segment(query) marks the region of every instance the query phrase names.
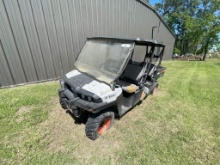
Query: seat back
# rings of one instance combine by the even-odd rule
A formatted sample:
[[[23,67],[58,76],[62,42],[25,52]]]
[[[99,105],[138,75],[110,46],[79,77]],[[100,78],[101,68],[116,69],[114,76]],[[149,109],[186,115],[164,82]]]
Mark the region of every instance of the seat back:
[[[135,84],[138,84],[145,73],[146,69],[146,62],[143,62],[138,64],[130,63],[129,63],[125,69],[124,74],[123,72],[122,79],[128,81],[129,81]]]
[[[152,64],[148,64],[148,65],[150,68],[149,67],[149,71],[148,75],[151,76],[153,75],[154,71],[156,66],[155,65],[151,63]]]

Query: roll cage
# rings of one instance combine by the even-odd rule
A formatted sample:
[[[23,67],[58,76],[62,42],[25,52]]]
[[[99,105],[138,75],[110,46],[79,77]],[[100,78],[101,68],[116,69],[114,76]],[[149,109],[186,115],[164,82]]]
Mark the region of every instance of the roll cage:
[[[143,53],[144,58],[143,58],[142,62],[146,62],[147,64],[146,70],[143,76],[142,82],[146,82],[147,78],[148,79],[154,78],[148,73],[151,71],[153,65],[157,68],[160,67],[164,52],[165,48],[165,45],[154,40],[148,40],[140,38],[119,38],[101,37],[94,37],[92,38],[88,38],[88,40],[102,40],[122,42],[133,42],[134,44],[133,50],[131,50],[131,54],[127,60],[122,68],[121,72],[119,72],[117,77],[114,81],[113,84],[123,73],[123,72],[130,61],[132,61],[132,59],[134,55],[134,50],[135,46],[141,46],[146,47],[146,50],[144,55]],[[153,64],[154,62],[156,64]]]

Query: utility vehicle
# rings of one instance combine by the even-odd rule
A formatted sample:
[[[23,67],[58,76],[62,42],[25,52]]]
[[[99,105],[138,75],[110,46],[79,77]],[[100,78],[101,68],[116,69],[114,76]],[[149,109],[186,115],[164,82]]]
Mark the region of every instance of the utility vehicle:
[[[66,110],[70,111],[75,118],[83,118],[87,116],[85,131],[87,137],[93,140],[97,139],[103,132],[111,127],[116,116],[120,118],[133,107],[140,102],[157,89],[158,85],[157,79],[165,74],[165,68],[161,66],[161,63],[164,51],[165,45],[161,43],[158,43],[154,40],[149,40],[137,38],[133,39],[100,37],[93,38],[88,38],[82,50],[76,59],[75,66],[76,69],[66,74],[60,81],[61,89],[59,90],[60,104]]]

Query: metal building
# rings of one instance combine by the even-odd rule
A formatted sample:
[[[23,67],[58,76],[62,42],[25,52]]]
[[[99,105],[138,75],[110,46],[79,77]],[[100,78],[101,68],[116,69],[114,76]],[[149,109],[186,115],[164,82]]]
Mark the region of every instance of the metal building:
[[[154,31],[154,39],[161,41],[166,45],[165,55],[164,59],[170,59],[175,41],[175,37],[171,31],[161,18],[152,7],[140,0],[0,0],[0,87],[8,86],[18,84],[58,78],[73,69],[73,63],[75,58],[84,44],[87,37],[96,36],[109,36],[133,38],[136,37],[147,38],[151,38],[152,27],[160,25],[159,31],[157,30]]]

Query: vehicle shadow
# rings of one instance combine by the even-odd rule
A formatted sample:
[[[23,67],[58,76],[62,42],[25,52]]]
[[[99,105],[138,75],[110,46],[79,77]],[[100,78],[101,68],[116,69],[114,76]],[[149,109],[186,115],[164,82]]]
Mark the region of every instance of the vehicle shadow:
[[[74,121],[75,124],[80,124],[78,125],[82,124],[86,124],[88,117],[88,115],[83,115],[84,117],[79,118],[75,117],[71,111],[69,110],[67,110],[66,113],[70,115]]]

